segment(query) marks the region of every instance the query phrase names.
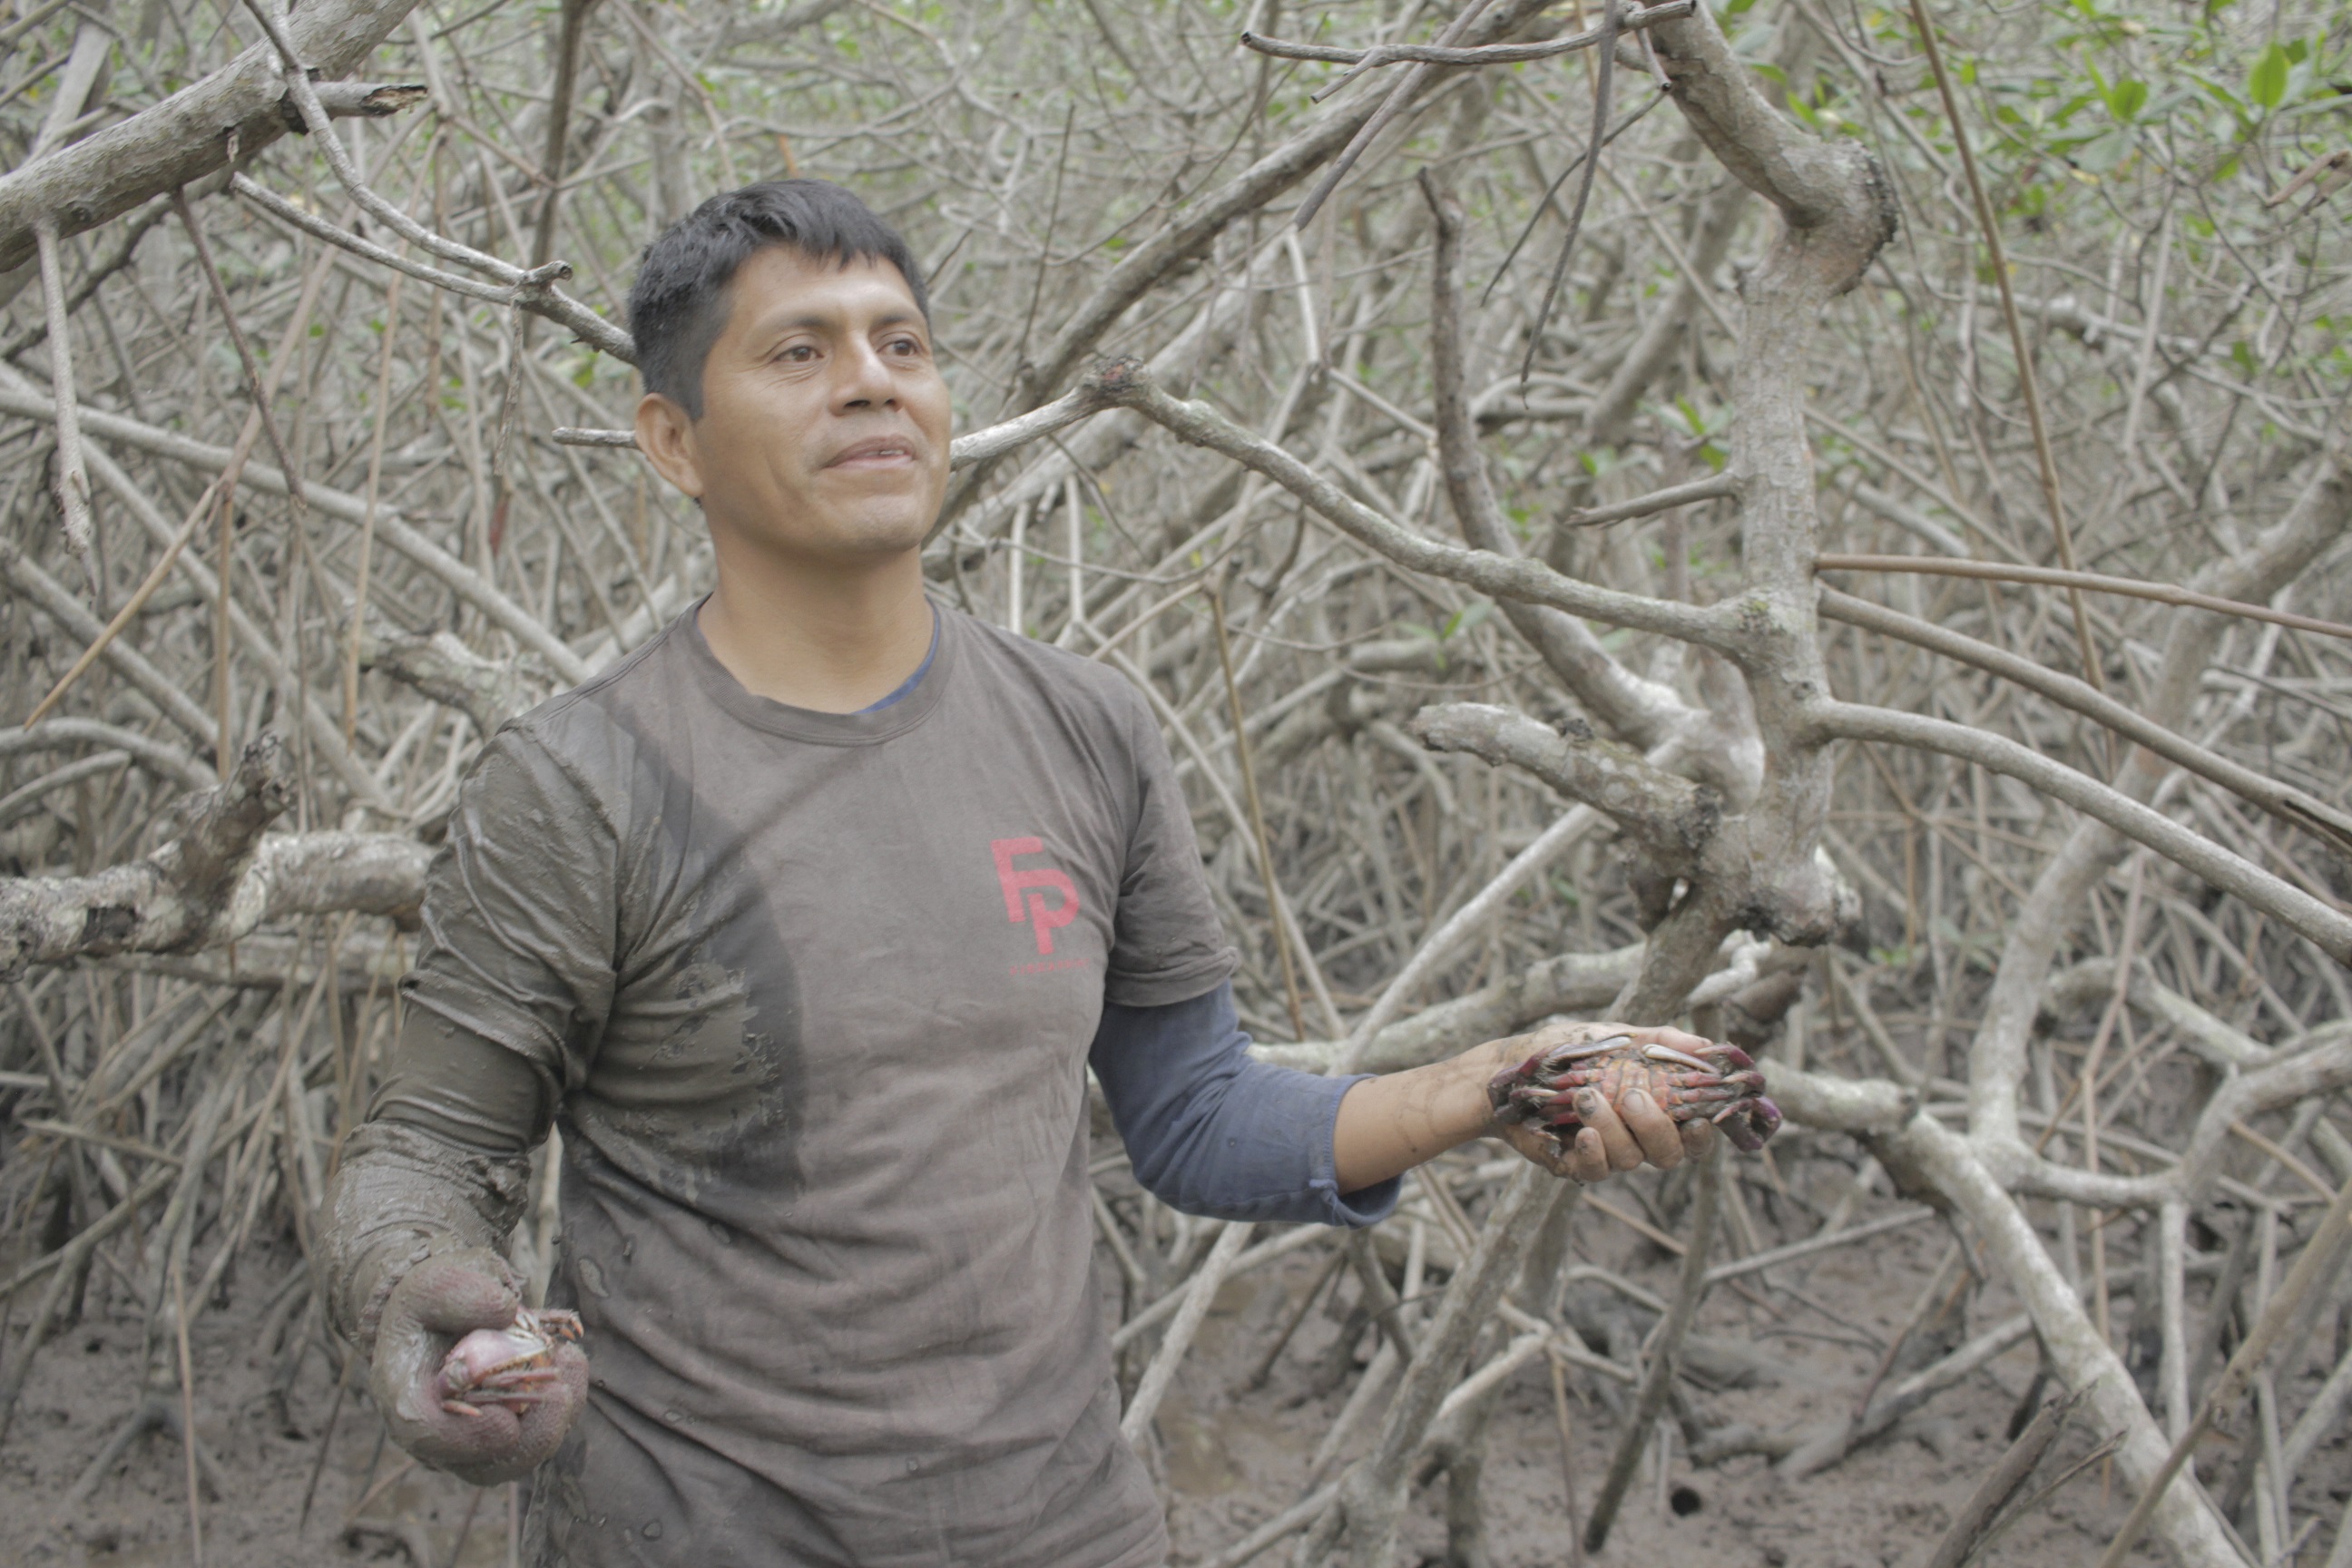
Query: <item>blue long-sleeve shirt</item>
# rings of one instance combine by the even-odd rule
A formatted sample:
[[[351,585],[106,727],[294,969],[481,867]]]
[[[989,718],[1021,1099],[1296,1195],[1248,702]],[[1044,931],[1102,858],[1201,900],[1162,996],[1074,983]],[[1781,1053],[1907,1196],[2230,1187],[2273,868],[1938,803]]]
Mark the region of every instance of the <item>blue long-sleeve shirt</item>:
[[[1338,1190],[1333,1142],[1339,1101],[1359,1077],[1326,1078],[1258,1062],[1248,1054],[1249,1037],[1239,1028],[1230,982],[1189,1002],[1139,1008],[1107,1003],[1089,1056],[1139,1183],[1164,1202],[1185,1212],[1234,1220],[1313,1222],[1346,1226],[1369,1226],[1389,1215],[1397,1201],[1401,1181],[1394,1178],[1349,1194]]]

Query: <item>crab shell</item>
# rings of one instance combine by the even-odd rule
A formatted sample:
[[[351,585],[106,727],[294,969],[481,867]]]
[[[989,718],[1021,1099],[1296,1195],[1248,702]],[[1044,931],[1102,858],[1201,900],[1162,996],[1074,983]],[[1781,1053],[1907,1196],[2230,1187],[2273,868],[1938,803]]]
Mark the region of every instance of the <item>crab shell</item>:
[[[1764,1093],[1765,1079],[1747,1053],[1730,1045],[1709,1045],[1695,1054],[1657,1044],[1639,1044],[1622,1035],[1553,1047],[1496,1075],[1489,1083],[1488,1097],[1501,1121],[1541,1125],[1568,1144],[1582,1124],[1574,1108],[1577,1093],[1591,1087],[1615,1105],[1634,1088],[1643,1089],[1677,1123],[1704,1119],[1720,1127],[1737,1148],[1758,1151],[1780,1124],[1782,1113]]]
[[[504,1328],[478,1330],[459,1339],[446,1357],[439,1373],[443,1409],[455,1415],[479,1415],[485,1405],[527,1405],[543,1401],[562,1378],[552,1363],[557,1342],[580,1340],[584,1330],[576,1313],[554,1309],[534,1310],[527,1307],[519,1308],[514,1321]]]

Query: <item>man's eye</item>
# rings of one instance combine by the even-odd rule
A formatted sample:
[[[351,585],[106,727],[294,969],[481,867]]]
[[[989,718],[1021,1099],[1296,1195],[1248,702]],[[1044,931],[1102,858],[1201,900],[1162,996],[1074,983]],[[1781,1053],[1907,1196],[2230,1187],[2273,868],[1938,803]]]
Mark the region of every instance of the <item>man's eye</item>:
[[[912,355],[920,354],[921,345],[919,342],[909,337],[903,337],[891,341],[887,346],[892,353]]]
[[[777,358],[793,363],[803,363],[810,362],[815,357],[815,351],[811,345],[797,344],[789,346],[780,351]]]

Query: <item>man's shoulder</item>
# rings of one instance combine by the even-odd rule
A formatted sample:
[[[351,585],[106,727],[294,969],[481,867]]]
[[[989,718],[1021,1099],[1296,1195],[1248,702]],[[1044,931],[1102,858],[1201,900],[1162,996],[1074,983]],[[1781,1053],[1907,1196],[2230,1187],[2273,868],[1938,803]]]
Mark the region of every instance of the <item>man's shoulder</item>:
[[[1090,716],[1123,731],[1136,721],[1144,700],[1125,675],[1104,662],[1021,635],[962,612],[941,610],[957,616],[966,629],[979,679],[996,687],[1031,692],[1054,706]]]
[[[661,715],[678,713],[680,706],[673,644],[681,624],[675,620],[645,643],[586,680],[506,721],[485,748],[485,762],[496,757],[567,774],[583,791],[602,795],[619,789],[643,762],[649,744],[658,749]]]

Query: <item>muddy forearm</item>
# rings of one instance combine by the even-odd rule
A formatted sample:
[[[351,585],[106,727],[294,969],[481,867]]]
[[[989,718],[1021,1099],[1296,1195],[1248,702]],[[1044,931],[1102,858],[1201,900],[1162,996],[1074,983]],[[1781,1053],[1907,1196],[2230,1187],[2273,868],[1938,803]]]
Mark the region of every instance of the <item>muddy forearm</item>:
[[[1335,1166],[1341,1192],[1350,1192],[1394,1177],[1460,1144],[1496,1131],[1486,1087],[1493,1075],[1514,1060],[1507,1048],[1514,1042],[1499,1041],[1483,1045],[1447,1060],[1355,1083],[1340,1104],[1333,1139]]]
[[[384,1300],[403,1277],[427,1258],[462,1251],[478,1251],[496,1259],[526,1205],[530,1169],[525,1156],[489,1156],[462,1149],[430,1132],[397,1121],[377,1121],[353,1133],[328,1196],[320,1257],[331,1321],[339,1331],[371,1355]]]
[[[554,1095],[545,1077],[513,1051],[451,1025],[425,1008],[410,1006],[390,1075],[371,1110],[371,1120],[351,1139],[328,1200],[323,1257],[335,1326],[365,1350],[371,1349],[383,1300],[408,1270],[429,1257],[474,1248],[497,1256],[527,1203],[528,1151],[544,1135]]]

